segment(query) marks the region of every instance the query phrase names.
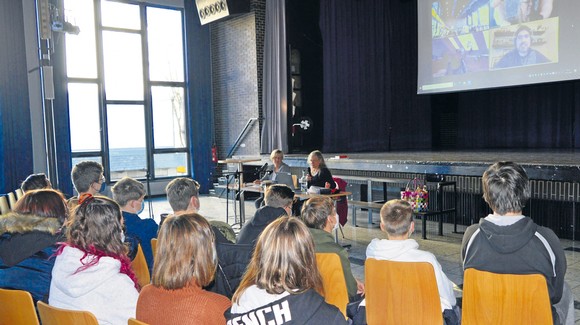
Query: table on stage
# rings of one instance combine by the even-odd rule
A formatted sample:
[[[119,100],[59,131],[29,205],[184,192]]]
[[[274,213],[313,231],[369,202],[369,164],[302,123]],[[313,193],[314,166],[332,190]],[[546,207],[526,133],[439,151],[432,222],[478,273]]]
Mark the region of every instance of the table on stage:
[[[261,161],[261,159],[255,158],[249,158],[245,159],[231,159],[219,160],[218,163],[223,164],[237,164],[237,170],[235,174],[238,178],[238,184],[244,184],[243,164],[249,162],[254,162]],[[239,186],[235,186],[235,190],[239,190],[240,214],[239,218],[240,228],[245,222],[245,210],[244,195],[244,191]]]

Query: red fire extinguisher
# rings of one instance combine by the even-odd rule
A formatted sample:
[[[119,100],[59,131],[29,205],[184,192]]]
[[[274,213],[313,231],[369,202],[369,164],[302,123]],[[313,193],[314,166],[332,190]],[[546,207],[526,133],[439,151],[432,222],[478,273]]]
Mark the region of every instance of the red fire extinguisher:
[[[217,145],[215,143],[212,145],[211,152],[212,158],[212,162],[217,163],[218,161],[217,149]]]

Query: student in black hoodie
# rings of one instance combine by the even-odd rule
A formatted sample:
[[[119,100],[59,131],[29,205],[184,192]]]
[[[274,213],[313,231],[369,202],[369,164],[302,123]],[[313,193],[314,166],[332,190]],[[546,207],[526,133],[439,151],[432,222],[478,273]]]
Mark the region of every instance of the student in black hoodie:
[[[316,263],[314,248],[314,243],[307,227],[299,219],[287,216],[279,218],[266,227],[258,239],[252,259],[241,283],[233,297],[231,310],[225,312],[228,325],[244,325],[248,324],[265,325],[274,322],[278,324],[347,324],[346,320],[337,307],[327,304],[321,294],[323,290],[322,281]]]
[[[518,274],[541,274],[546,277],[552,308],[554,324],[568,324],[567,319],[573,324],[574,320],[573,299],[570,289],[564,281],[567,265],[565,254],[558,238],[551,229],[537,225],[530,217],[523,216],[522,211],[530,196],[530,189],[528,176],[522,167],[512,162],[499,162],[492,165],[484,172],[482,180],[484,199],[494,213],[480,220],[479,224],[470,226],[464,234],[461,253],[464,269],[473,268],[480,270],[497,273]]]
[[[266,205],[258,209],[252,219],[245,224],[238,235],[237,242],[239,244],[250,244],[254,245],[258,237],[268,224],[282,216],[292,215],[292,206],[294,198],[294,192],[286,184],[275,184],[268,187],[265,194],[265,201]]]

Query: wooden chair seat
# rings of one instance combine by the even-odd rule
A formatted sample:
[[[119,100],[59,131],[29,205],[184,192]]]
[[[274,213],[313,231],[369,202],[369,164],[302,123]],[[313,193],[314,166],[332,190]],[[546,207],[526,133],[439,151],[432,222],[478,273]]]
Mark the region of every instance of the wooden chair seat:
[[[149,324],[138,320],[134,318],[129,318],[128,323],[128,325],[149,325]]]
[[[157,250],[157,242],[158,242],[157,238],[152,238],[151,241],[151,247],[153,256],[153,260],[155,261]]]
[[[55,307],[47,304],[41,301],[37,303],[38,310],[42,324],[45,325],[99,325],[99,324],[96,318],[91,312],[85,311],[69,310]]]
[[[464,278],[462,312],[462,324],[549,324],[553,324],[551,306],[545,277],[540,274],[527,274],[523,275],[507,274],[500,274],[478,270],[471,268],[464,271]]]
[[[372,325],[401,324],[428,324],[432,325],[443,324],[443,319],[439,294],[433,266],[426,262],[397,262],[367,258],[365,265],[365,291],[367,324]]]
[[[139,243],[137,253],[134,259],[131,264],[137,278],[139,286],[143,287],[148,284],[150,284],[150,275],[148,267],[141,245]]]
[[[335,253],[316,253],[317,266],[322,277],[325,294],[324,298],[326,302],[335,306],[346,316],[346,307],[349,301],[348,293],[344,273],[339,255]]]
[[[21,290],[14,290],[0,289],[0,324],[23,324],[38,325],[39,323],[31,294],[29,292]]]

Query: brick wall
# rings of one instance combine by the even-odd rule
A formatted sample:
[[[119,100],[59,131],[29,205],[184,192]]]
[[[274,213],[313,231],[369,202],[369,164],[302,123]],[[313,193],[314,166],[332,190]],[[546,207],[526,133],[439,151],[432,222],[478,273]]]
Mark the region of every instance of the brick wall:
[[[250,118],[261,118],[261,110],[262,66],[265,19],[265,0],[253,0],[250,13],[245,14],[220,22],[212,23],[210,27],[211,39],[212,73],[213,103],[215,130],[215,139],[218,146],[218,157],[221,159],[225,158],[236,139]],[[241,143],[246,146],[237,148],[233,155],[258,155],[260,151],[260,130],[259,123],[255,122]]]

